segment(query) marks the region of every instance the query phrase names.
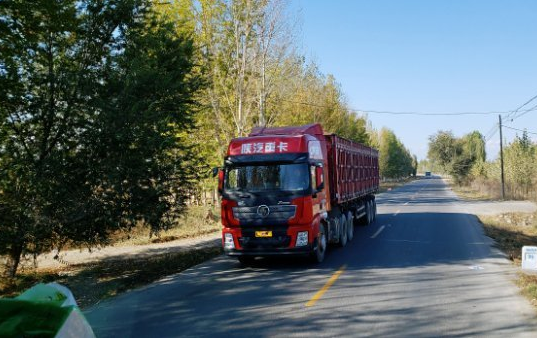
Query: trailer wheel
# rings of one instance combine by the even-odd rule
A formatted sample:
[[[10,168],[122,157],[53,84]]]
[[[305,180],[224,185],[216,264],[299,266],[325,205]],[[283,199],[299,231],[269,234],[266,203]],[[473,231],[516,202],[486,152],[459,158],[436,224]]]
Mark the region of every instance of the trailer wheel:
[[[311,260],[315,263],[321,263],[324,259],[327,246],[327,238],[324,224],[320,224],[319,229],[319,234],[317,240],[317,245],[314,251],[311,256]]]
[[[376,201],[374,200],[372,200],[372,209],[373,209],[372,213],[373,217],[373,221],[371,222],[375,222],[377,215],[377,208]]]
[[[339,231],[339,245],[340,247],[344,247],[347,243],[347,220],[345,216],[346,215],[341,215],[339,219],[340,226]]]
[[[364,204],[364,207],[365,215],[361,217],[359,221],[361,226],[367,226],[369,223],[369,204],[367,200]]]
[[[352,214],[349,210],[349,212],[347,212],[347,238],[349,242],[352,241],[352,240],[354,236],[354,224]]]
[[[373,215],[372,217],[372,212],[373,210],[371,200],[368,200],[367,203],[367,223],[368,225],[372,223]]]
[[[353,224],[354,226],[358,226],[363,224],[363,217],[356,217],[359,215],[358,211],[355,211],[353,214]]]

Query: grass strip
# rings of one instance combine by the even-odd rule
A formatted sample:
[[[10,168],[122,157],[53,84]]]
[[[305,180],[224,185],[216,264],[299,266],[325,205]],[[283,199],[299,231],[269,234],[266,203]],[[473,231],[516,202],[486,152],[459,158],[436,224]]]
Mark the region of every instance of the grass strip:
[[[416,180],[420,178],[413,177],[409,177],[407,178],[390,181],[381,181],[379,184],[379,188],[378,193],[383,193],[387,191],[391,190],[404,185],[415,180]]]
[[[522,273],[524,272],[520,272],[518,281],[517,279],[517,284],[521,289],[524,296],[531,301],[531,304],[535,307],[537,307],[537,275]]]
[[[103,260],[96,263],[73,265],[67,269],[59,270],[24,272],[20,273],[13,281],[0,281],[0,296],[14,297],[39,282],[46,283],[54,281],[66,286],[72,291],[79,306],[83,309],[125,291],[149,284],[162,278],[182,271],[220,255],[223,250],[219,247],[209,247],[190,250],[186,252],[181,252],[150,255],[140,258],[119,260],[115,259]]]
[[[450,186],[455,193],[461,198],[470,201],[489,201],[498,200],[484,193],[477,190],[470,186],[463,186],[455,184],[449,179]]]

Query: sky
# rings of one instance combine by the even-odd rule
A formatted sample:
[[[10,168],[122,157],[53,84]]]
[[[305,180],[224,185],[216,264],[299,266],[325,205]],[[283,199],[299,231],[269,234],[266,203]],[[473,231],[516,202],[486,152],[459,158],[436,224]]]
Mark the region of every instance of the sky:
[[[297,14],[298,27],[296,39],[306,59],[317,63],[322,74],[333,74],[340,85],[350,108],[359,111],[369,111],[366,116],[376,130],[385,127],[392,130],[407,148],[421,160],[427,157],[428,138],[441,130],[451,131],[458,138],[477,129],[487,137],[487,157],[490,161],[499,155],[498,115],[502,112],[504,142],[510,142],[522,132],[507,127],[528,131],[533,142],[537,142],[537,111],[523,112],[537,105],[537,98],[514,113],[516,109],[537,95],[537,1],[529,0],[290,0],[290,10]],[[371,111],[394,112],[413,112],[431,114],[445,113],[454,114],[471,112],[488,113],[481,115],[415,115],[379,114]]]

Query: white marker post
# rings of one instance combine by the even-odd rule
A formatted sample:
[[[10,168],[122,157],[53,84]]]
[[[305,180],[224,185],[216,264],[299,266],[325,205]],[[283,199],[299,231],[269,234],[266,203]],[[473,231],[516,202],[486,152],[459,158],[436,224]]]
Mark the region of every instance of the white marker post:
[[[535,246],[524,246],[522,249],[522,269],[537,271],[537,247]]]

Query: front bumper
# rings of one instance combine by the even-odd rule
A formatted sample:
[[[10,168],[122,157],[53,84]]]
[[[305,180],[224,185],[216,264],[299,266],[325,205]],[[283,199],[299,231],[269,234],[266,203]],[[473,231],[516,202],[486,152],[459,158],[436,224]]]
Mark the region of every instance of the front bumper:
[[[224,249],[224,253],[229,256],[267,256],[290,255],[305,256],[310,254],[314,249],[312,245],[307,245],[307,246],[291,248],[259,248],[239,249]]]
[[[308,255],[316,249],[317,241],[310,225],[306,225],[273,227],[260,227],[224,228],[222,236],[222,244],[225,254],[231,256],[266,256],[289,255]],[[296,246],[298,233],[304,231],[308,231],[308,244],[301,246]],[[255,231],[272,231],[271,237],[255,237]],[[226,245],[226,236],[233,236],[233,246]],[[228,243],[229,245],[229,238],[227,238]]]

